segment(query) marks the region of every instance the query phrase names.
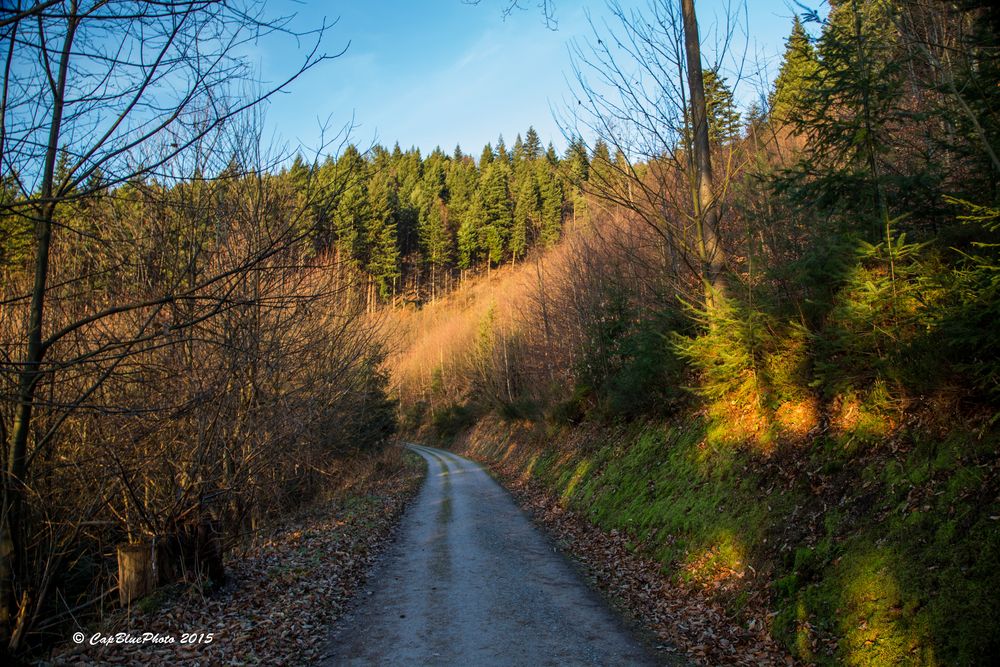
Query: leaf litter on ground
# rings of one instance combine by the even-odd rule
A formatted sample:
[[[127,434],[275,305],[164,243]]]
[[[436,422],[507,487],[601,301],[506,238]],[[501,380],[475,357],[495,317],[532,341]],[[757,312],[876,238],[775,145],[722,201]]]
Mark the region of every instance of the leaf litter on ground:
[[[176,586],[158,595],[166,599],[154,611],[124,610],[111,616],[100,628],[81,629],[86,638],[83,644],[65,643],[40,665],[188,665],[209,667],[235,665],[306,665],[319,660],[326,649],[332,624],[343,612],[352,596],[359,590],[378,555],[387,544],[408,500],[416,493],[423,478],[423,462],[408,454],[406,458],[396,455],[393,470],[369,470],[328,501],[310,506],[274,527],[254,545],[227,561],[227,582],[217,590],[203,593],[195,586]],[[149,632],[176,639],[175,643],[120,643],[90,645],[90,639],[98,632],[104,637],[124,632],[135,638]],[[194,634],[199,642],[181,644],[183,633]],[[211,632],[211,643],[204,641]]]

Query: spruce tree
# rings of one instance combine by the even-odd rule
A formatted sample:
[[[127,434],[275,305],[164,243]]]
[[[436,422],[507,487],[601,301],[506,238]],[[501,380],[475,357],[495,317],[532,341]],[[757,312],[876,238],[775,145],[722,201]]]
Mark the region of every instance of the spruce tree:
[[[512,153],[512,161],[516,169],[518,165],[527,159],[525,152],[524,143],[521,137],[520,132],[516,136]]]
[[[540,223],[541,202],[536,173],[531,167],[531,163],[527,163],[520,168],[515,177],[515,195],[513,217],[509,247],[512,259],[516,260],[523,257],[526,253],[531,235],[537,235],[537,229]]]
[[[394,176],[386,171],[380,171],[373,176],[369,184],[368,196],[370,216],[366,230],[366,269],[375,281],[380,297],[386,300],[392,296],[396,280],[400,275],[397,223],[399,210],[398,185]]]
[[[713,69],[705,69],[704,74],[704,81],[706,108],[709,125],[709,140],[712,145],[720,145],[729,143],[738,138],[740,134],[740,113],[737,111],[732,90],[726,85],[726,79]]]
[[[439,150],[435,150],[424,163],[424,175],[419,188],[414,195],[419,211],[418,236],[421,250],[425,264],[430,268],[432,293],[435,289],[438,276],[450,260],[451,241],[448,227],[446,206],[445,155]]]
[[[532,160],[539,158],[542,154],[542,145],[539,137],[533,126],[529,126],[524,139],[524,151],[527,159]]]
[[[367,213],[367,164],[355,147],[350,144],[336,163],[333,187],[339,190],[336,206],[333,213],[332,226],[333,241],[337,251],[337,256],[341,263],[356,266],[361,256]]]
[[[487,262],[492,265],[503,260],[510,236],[513,219],[511,208],[510,185],[510,168],[506,161],[499,159],[489,165],[482,174],[480,185],[484,218],[481,230],[480,245],[487,256]]]
[[[478,260],[481,252],[481,245],[480,241],[483,234],[482,229],[485,216],[481,192],[477,189],[473,194],[467,213],[460,224],[457,233],[457,252],[458,256],[457,263],[460,269],[467,270],[473,267]]]
[[[559,158],[554,146],[551,140],[548,145],[545,153],[545,157],[547,161],[550,165],[554,167],[558,166],[559,162]]]
[[[812,149],[803,162],[800,183],[808,192],[801,193],[813,203],[838,209],[853,209],[855,223],[868,218],[870,239],[884,238],[887,233],[886,225],[891,217],[888,204],[886,173],[892,171],[888,153],[893,143],[893,126],[909,120],[909,112],[901,105],[905,52],[900,47],[890,14],[893,10],[889,0],[851,0],[834,4],[819,42],[820,67],[809,81],[799,112],[792,115],[797,127],[807,134]],[[905,190],[917,185],[908,186],[897,180],[897,186]]]
[[[558,239],[561,231],[564,201],[562,182],[555,172],[543,162],[543,167],[539,169],[540,195],[541,200],[539,242],[545,247],[551,247]]]
[[[510,155],[508,154],[502,134],[498,136],[496,148],[496,159],[509,165],[511,161]]]
[[[567,166],[566,172],[570,181],[575,185],[580,185],[589,177],[589,160],[585,143],[583,142],[582,138],[574,137],[568,144],[564,158],[564,162]]]
[[[480,157],[479,163],[478,165],[480,170],[484,170],[495,158],[495,154],[491,144],[487,143],[484,147]]]
[[[817,72],[819,64],[816,52],[798,16],[795,15],[791,33],[785,43],[785,50],[773,90],[768,100],[770,120],[781,125],[801,111],[807,89]]]

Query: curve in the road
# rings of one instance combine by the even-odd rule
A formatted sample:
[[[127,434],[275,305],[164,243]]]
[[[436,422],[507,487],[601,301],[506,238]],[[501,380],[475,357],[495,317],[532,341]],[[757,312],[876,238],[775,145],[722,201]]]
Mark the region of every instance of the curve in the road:
[[[359,597],[360,603],[336,626],[325,665],[651,665],[664,663],[631,634],[617,615],[586,584],[569,563],[529,521],[502,488],[479,465],[450,452],[417,445],[408,446],[428,461],[427,479],[413,505],[406,511],[398,536]]]

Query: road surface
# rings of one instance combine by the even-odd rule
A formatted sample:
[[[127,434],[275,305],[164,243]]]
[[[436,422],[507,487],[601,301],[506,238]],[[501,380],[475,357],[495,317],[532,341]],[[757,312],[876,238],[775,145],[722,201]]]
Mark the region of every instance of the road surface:
[[[640,666],[666,663],[639,642],[550,542],[535,528],[501,487],[475,463],[451,453],[423,446],[409,445],[428,462],[427,478],[418,496],[404,516],[396,540],[381,559],[353,611],[345,615],[336,626],[324,665],[456,665],[480,667],[490,665],[631,665]]]

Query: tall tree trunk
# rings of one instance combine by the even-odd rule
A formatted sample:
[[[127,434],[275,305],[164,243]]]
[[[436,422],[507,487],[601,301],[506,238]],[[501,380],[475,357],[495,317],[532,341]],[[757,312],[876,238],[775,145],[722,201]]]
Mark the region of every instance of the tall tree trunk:
[[[42,375],[41,365],[45,352],[42,340],[42,329],[53,222],[56,210],[55,195],[55,175],[70,54],[78,20],[76,2],[72,2],[67,20],[67,28],[62,47],[57,80],[53,84],[53,106],[39,203],[34,212],[36,251],[25,355],[18,379],[18,402],[11,430],[8,454],[3,477],[3,510],[0,522],[0,648],[14,650],[16,641],[22,633],[15,633],[14,623],[18,616],[15,582],[25,566],[22,540],[25,490],[27,478],[27,450],[35,392]]]
[[[725,259],[719,236],[719,212],[714,197],[714,184],[711,160],[707,112],[698,28],[693,0],[681,0],[688,82],[693,126],[693,145],[695,176],[694,207],[698,238],[697,243],[705,292],[705,306],[710,310],[716,307],[725,293],[723,270]]]

